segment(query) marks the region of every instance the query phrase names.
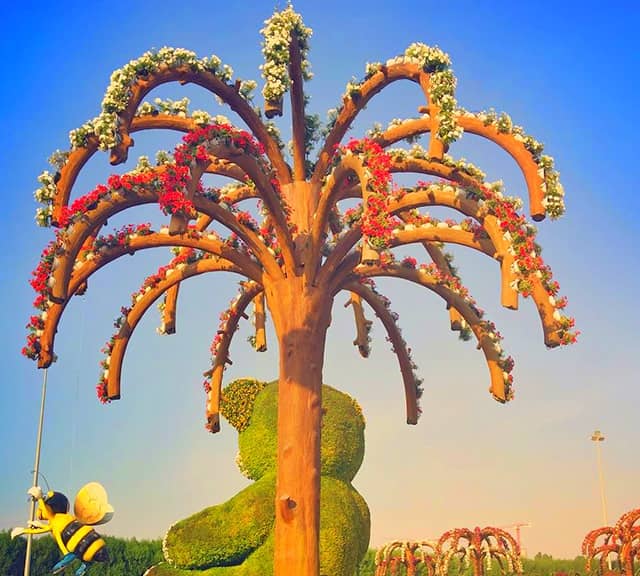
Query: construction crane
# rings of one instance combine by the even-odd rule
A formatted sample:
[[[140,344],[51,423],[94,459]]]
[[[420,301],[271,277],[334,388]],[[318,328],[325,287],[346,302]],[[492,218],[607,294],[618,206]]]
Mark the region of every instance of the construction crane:
[[[528,528],[532,526],[532,524],[528,522],[519,522],[508,525],[498,527],[505,530],[515,529],[515,538],[519,548],[521,556],[526,557],[526,552],[523,548],[521,542],[521,528]]]

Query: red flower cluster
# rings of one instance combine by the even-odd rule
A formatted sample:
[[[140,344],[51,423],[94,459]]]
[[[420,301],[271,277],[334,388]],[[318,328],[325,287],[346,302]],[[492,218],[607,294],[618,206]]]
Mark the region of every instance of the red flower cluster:
[[[231,145],[242,150],[246,153],[258,157],[264,154],[264,149],[263,145],[255,140],[251,134],[245,131],[239,130],[228,124],[211,124],[193,131],[183,137],[186,146],[180,147],[176,151],[179,155],[183,154],[190,156],[189,163],[195,154],[186,149],[190,148],[202,156],[202,151],[198,150],[198,146],[212,140],[220,140],[226,144]],[[181,164],[188,164],[181,161],[176,156],[176,161]]]
[[[120,246],[126,246],[129,244],[130,238],[134,234],[142,236],[148,235],[152,233],[150,222],[137,225],[129,224],[111,234],[104,236],[100,236],[95,239],[91,245],[83,246],[83,249],[94,251],[103,248],[108,248]]]
[[[103,185],[98,185],[94,190],[78,198],[69,206],[62,206],[57,223],[59,227],[66,227],[71,221],[74,216],[78,214],[82,214],[96,207],[100,199],[109,193],[109,188]]]
[[[344,153],[348,151],[360,158],[368,171],[369,178],[362,196],[366,198],[364,205],[364,210],[361,220],[361,227],[363,236],[371,246],[379,250],[387,247],[392,239],[392,232],[400,223],[398,219],[390,215],[388,211],[388,204],[391,181],[391,173],[392,159],[378,143],[368,138],[360,140],[351,140],[342,148],[337,148],[337,153]],[[352,212],[349,217],[357,216],[357,212]]]
[[[180,214],[190,217],[194,216],[194,207],[192,201],[187,199],[184,194],[184,190],[188,183],[190,176],[189,166],[171,165],[168,169],[160,174],[160,184],[163,192],[158,199],[160,207],[163,213],[167,215]]]
[[[412,269],[416,269],[417,264],[417,260],[415,258],[411,257],[406,257],[401,261],[401,265],[404,267]]]

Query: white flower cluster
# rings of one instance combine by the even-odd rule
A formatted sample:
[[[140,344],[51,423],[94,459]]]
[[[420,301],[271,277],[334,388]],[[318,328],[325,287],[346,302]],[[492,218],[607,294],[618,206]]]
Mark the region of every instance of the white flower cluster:
[[[257,82],[253,80],[245,80],[240,83],[239,89],[239,93],[243,98],[249,102],[251,102],[253,98],[253,92],[257,86]]]
[[[486,126],[494,126],[499,133],[510,134],[527,149],[538,166],[538,174],[542,180],[541,188],[544,198],[542,202],[546,212],[553,220],[565,213],[564,196],[564,191],[559,179],[559,174],[554,168],[554,161],[551,156],[543,155],[544,145],[533,137],[527,134],[521,126],[513,124],[510,116],[505,113],[497,114],[493,109],[476,113],[470,112],[463,109],[458,109],[457,114],[465,117],[478,119]]]
[[[347,84],[345,89],[345,93],[343,94],[343,98],[352,98],[350,99],[356,98],[360,95],[362,87],[362,82],[358,81],[354,76]]]
[[[382,136],[384,132],[382,124],[378,122],[375,122],[371,128],[366,132],[366,136],[369,138],[374,139]]]
[[[102,112],[99,116],[88,122],[78,129],[71,131],[70,136],[72,149],[85,146],[89,136],[96,135],[99,141],[99,149],[104,150],[109,150],[117,144],[117,131],[118,113],[125,109],[131,95],[131,89],[140,78],[144,78],[163,68],[174,69],[185,65],[195,72],[209,72],[214,74],[224,82],[229,82],[234,74],[231,67],[227,65],[222,65],[220,58],[213,56],[207,58],[199,59],[194,52],[179,48],[164,47],[156,52],[146,52],[139,58],[128,63],[122,68],[113,72],[102,103]]]
[[[482,170],[464,158],[456,160],[451,156],[447,154],[443,154],[442,163],[447,166],[454,168],[474,178],[480,182],[484,182],[486,175]]]
[[[238,451],[235,458],[235,462],[241,474],[247,478],[251,479],[251,473],[244,462],[240,451]]]
[[[382,67],[382,63],[378,62],[371,63],[367,62],[366,64],[365,73],[365,79],[369,78],[379,71],[380,71]]]
[[[95,134],[95,124],[96,118],[95,118],[86,122],[80,127],[70,131],[69,136],[71,147],[72,150],[86,146],[88,138]]]
[[[34,196],[37,201],[41,203],[50,203],[56,195],[56,186],[53,175],[48,171],[44,170],[38,177],[38,181],[42,185],[34,192]]]
[[[165,534],[162,539],[162,549],[163,555],[168,564],[174,566],[175,564],[174,560],[170,557],[169,553],[169,549],[167,543],[167,539],[169,534],[172,529],[178,522],[174,522],[169,528]]]
[[[542,171],[544,181],[542,185],[543,187],[544,198],[542,202],[547,213],[553,220],[559,217],[565,212],[564,197],[564,190],[562,185],[559,180],[559,174],[554,168],[554,159],[550,156],[542,155],[539,164],[540,168],[538,172]]]
[[[265,22],[265,26],[261,31],[264,38],[262,45],[262,51],[266,62],[260,67],[265,83],[262,93],[266,101],[275,102],[279,101],[288,90],[290,83],[288,72],[290,39],[294,33],[299,41],[302,62],[301,64],[304,80],[310,80],[312,76],[306,56],[308,49],[308,38],[312,35],[312,30],[304,25],[301,15],[294,11],[290,4],[285,10],[275,13]]]
[[[449,56],[437,47],[431,47],[421,43],[413,43],[405,50],[404,55],[387,61],[387,65],[399,64],[405,62],[413,62],[430,74],[429,89],[429,101],[440,109],[437,115],[438,127],[437,136],[443,143],[447,144],[459,139],[463,132],[457,121],[457,103],[454,95],[456,84],[456,79],[450,68],[451,62]],[[371,75],[372,65],[367,64],[367,74]]]
[[[450,67],[451,63],[450,57],[446,53],[436,46],[431,47],[422,43],[413,43],[404,52],[405,59],[419,64],[426,72],[436,72],[445,70]]]
[[[443,143],[448,144],[456,140],[461,137],[463,130],[458,124],[457,119],[457,103],[454,95],[457,81],[452,71],[448,69],[434,72],[430,75],[429,89],[429,96],[431,103],[440,108],[436,118],[438,125],[438,129],[437,136]]]
[[[51,226],[51,220],[53,213],[53,207],[50,205],[45,205],[47,206],[37,208],[36,211],[35,220],[38,226],[43,227],[47,227]]]
[[[190,102],[189,97],[185,97],[180,100],[175,101],[171,99],[162,100],[161,98],[155,98],[153,104],[145,101],[141,104],[136,112],[136,116],[153,115],[160,113],[183,117],[183,118],[187,117],[188,111],[188,106]]]
[[[161,316],[161,320],[160,324],[156,329],[156,333],[162,335],[166,334],[166,325],[164,321],[164,313],[166,306],[167,294],[165,293],[164,297],[158,302],[157,306],[158,312],[159,310]]]
[[[130,173],[134,174],[146,172],[152,168],[152,166],[148,156],[143,155],[138,158],[137,164],[134,169]]]
[[[51,225],[51,217],[53,213],[53,203],[57,190],[55,182],[55,176],[46,170],[38,176],[38,180],[41,185],[34,193],[34,199],[45,206],[37,208],[35,219],[38,226],[47,227]]]
[[[270,121],[265,121],[264,125],[268,134],[273,138],[281,150],[284,149],[284,142],[283,144],[281,133],[278,127],[274,122]]]

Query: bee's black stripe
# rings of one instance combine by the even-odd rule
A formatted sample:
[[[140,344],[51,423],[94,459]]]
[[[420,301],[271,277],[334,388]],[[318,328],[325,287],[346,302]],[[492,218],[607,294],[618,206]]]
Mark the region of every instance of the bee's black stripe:
[[[79,521],[75,520],[67,525],[61,532],[61,537],[64,544],[66,545],[75,532],[82,526]]]
[[[100,538],[99,534],[94,530],[92,530],[84,536],[77,545],[74,552],[78,558],[82,558],[87,550],[91,544]]]

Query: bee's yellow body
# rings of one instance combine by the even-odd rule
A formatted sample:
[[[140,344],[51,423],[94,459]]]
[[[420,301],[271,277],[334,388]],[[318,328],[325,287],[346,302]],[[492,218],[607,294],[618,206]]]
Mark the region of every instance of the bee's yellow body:
[[[101,557],[100,550],[104,549],[106,545],[105,542],[94,529],[89,526],[81,524],[74,515],[62,513],[57,513],[49,522],[52,534],[56,540],[61,550],[64,554],[73,553],[84,562],[90,562],[94,560],[96,556]]]

